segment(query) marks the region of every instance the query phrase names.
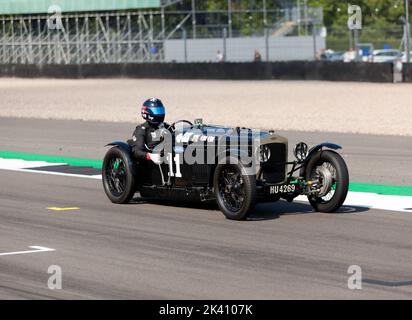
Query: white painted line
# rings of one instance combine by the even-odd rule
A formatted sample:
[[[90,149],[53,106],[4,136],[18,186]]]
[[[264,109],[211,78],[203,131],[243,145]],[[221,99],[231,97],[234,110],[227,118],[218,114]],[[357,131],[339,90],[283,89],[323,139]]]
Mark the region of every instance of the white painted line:
[[[8,170],[17,169],[31,168],[42,167],[60,165],[64,165],[64,163],[52,163],[41,161],[29,161],[17,159],[8,159],[0,158],[0,168]]]
[[[101,175],[85,175],[65,173],[48,171],[34,170],[27,168],[34,168],[52,166],[66,165],[66,163],[52,163],[41,161],[29,161],[17,159],[8,159],[0,158],[0,170],[5,170],[22,172],[39,173],[52,175],[56,175],[73,177],[77,177],[93,179],[100,180],[102,179]]]
[[[0,253],[0,256],[16,255],[27,254],[35,253],[46,252],[55,251],[55,249],[39,246],[30,246],[28,247],[35,250],[21,251],[12,252],[4,253]]]
[[[412,197],[410,196],[381,195],[379,194],[359,192],[349,192],[345,205],[347,204],[351,205],[358,204],[372,208],[395,211],[410,212],[406,208],[412,208]]]
[[[349,192],[345,201],[344,205],[350,206],[354,206],[377,209],[382,210],[404,212],[411,213],[411,210],[404,210],[407,208],[412,208],[412,196],[405,196],[383,195],[374,193],[358,192],[353,192]],[[308,202],[307,197],[305,196],[300,196],[295,199],[298,201],[304,202]]]
[[[8,169],[0,168],[0,170],[4,169],[5,170],[11,171],[24,172],[41,174],[56,175],[60,176],[75,177],[93,179],[98,180],[102,180],[102,176],[100,175],[87,175],[73,174],[57,172],[47,171],[36,170],[24,169],[14,168],[16,169]]]
[[[39,173],[53,175],[65,176],[72,177],[88,178],[89,179],[102,180],[102,176],[100,175],[88,175],[74,174],[57,172],[47,171],[34,170],[26,169],[23,169],[19,170],[14,170],[17,171],[27,172],[34,173]]]
[[[402,196],[382,195],[373,193],[361,192],[349,192],[344,205],[386,210],[411,213],[411,210],[405,210],[408,208],[412,208],[412,196]],[[86,179],[102,180],[102,175],[86,175],[65,173],[48,171],[32,170],[27,168],[41,167],[59,165],[64,165],[64,163],[50,163],[39,161],[29,161],[14,159],[6,159],[0,158],[0,169],[23,172],[71,177],[88,178]],[[301,202],[308,202],[308,201],[306,196],[300,196],[295,199]]]

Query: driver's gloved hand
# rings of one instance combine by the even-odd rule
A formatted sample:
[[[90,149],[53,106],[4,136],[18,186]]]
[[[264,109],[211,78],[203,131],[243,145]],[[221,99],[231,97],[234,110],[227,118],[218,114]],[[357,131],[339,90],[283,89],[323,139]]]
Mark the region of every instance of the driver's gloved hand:
[[[146,155],[146,159],[153,162],[154,164],[159,165],[163,163],[163,159],[160,154],[152,153],[147,153]]]

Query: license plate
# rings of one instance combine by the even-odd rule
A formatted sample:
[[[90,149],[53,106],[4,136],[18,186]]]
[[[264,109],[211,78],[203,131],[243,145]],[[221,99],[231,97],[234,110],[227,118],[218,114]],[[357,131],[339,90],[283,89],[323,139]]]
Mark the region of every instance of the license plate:
[[[288,193],[292,193],[296,191],[296,185],[294,184],[284,184],[286,185],[282,185],[270,186],[269,191],[270,194],[275,194]]]

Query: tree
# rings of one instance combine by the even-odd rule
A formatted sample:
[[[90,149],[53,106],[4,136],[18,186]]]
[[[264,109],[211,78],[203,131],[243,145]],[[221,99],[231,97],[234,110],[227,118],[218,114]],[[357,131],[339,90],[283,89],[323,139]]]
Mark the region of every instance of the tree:
[[[393,0],[389,1],[381,0],[355,0],[346,2],[335,0],[309,0],[309,5],[314,6],[322,6],[324,13],[324,23],[328,30],[328,37],[327,39],[328,47],[340,50],[347,50],[349,43],[344,39],[349,39],[349,31],[347,27],[348,11],[349,4],[355,4],[360,6],[362,10],[362,22],[363,26],[360,32],[360,42],[372,42],[376,48],[382,47],[385,43],[389,44],[393,47],[399,46],[402,38],[402,27],[399,21],[400,17],[404,14],[404,0]]]
[[[336,0],[309,0],[309,5],[314,6],[322,6],[324,11],[324,21],[326,27],[335,26],[341,26],[346,24],[348,15],[347,11],[350,4],[361,6],[363,18],[363,24],[366,26],[386,26],[391,25],[391,26],[399,24],[399,17],[403,14],[404,10],[403,4],[404,0],[393,0],[389,1],[385,0],[365,0],[347,1],[347,2]]]

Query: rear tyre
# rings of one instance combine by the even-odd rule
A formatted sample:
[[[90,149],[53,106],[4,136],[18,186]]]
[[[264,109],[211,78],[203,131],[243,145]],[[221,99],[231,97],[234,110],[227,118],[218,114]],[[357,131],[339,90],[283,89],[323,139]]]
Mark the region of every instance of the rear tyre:
[[[119,204],[127,204],[132,198],[136,191],[136,178],[132,172],[130,157],[123,151],[117,147],[113,147],[107,152],[103,162],[102,173],[102,177],[104,190],[109,199],[114,203]]]
[[[317,187],[321,191],[316,195],[312,195],[308,196],[308,199],[315,211],[327,213],[335,212],[341,207],[345,200],[348,192],[349,180],[348,170],[344,160],[338,153],[328,150],[326,151],[321,151],[310,159],[306,169],[306,180],[318,180],[319,182]]]
[[[244,166],[240,163],[236,164],[222,164],[217,166],[214,175],[213,183],[216,201],[220,209],[227,219],[236,220],[243,220],[247,218],[250,212],[254,208],[256,201],[256,176],[243,174],[244,170]]]

